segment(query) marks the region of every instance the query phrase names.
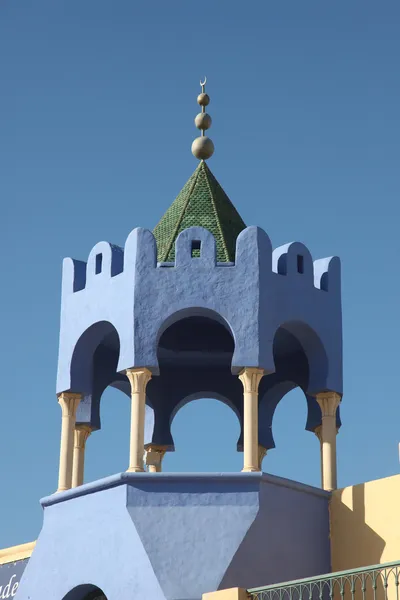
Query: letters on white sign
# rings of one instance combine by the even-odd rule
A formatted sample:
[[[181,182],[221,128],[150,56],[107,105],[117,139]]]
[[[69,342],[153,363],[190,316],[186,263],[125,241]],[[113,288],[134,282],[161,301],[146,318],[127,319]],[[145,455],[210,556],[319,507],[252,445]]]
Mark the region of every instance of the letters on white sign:
[[[0,598],[3,599],[14,597],[17,591],[19,584],[19,582],[17,582],[13,581],[16,576],[15,574],[11,576],[11,577],[7,584],[3,587],[4,586],[0,586]]]

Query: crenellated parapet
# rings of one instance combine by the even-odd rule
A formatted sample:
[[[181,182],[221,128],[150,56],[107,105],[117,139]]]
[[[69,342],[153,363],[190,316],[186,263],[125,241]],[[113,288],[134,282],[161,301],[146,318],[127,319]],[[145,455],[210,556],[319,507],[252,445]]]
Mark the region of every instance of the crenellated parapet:
[[[182,317],[205,315],[221,320],[233,335],[235,346],[232,361],[232,372],[237,373],[245,366],[259,367],[272,374],[275,369],[273,346],[277,331],[283,329],[297,338],[309,358],[311,375],[307,392],[314,394],[322,389],[333,389],[341,394],[341,315],[340,260],[335,257],[313,261],[308,248],[297,241],[273,250],[268,235],[259,227],[248,227],[241,232],[236,241],[235,262],[217,263],[216,258],[216,241],[209,231],[200,227],[191,227],[179,233],[175,245],[175,261],[157,264],[157,244],[152,232],[141,228],[134,229],[128,237],[124,249],[101,241],[90,252],[87,263],[65,258],[63,266],[60,344],[57,392],[68,390],[91,393],[91,363],[94,351],[105,337],[114,338],[113,345],[117,344],[119,353],[116,369],[121,372],[128,368],[143,366],[158,374],[159,368],[157,353],[158,340],[165,329]]]
[[[271,272],[291,278],[297,278],[299,284],[308,285],[324,291],[340,290],[340,261],[338,257],[323,258],[314,261],[307,247],[302,243],[294,242],[281,246],[270,252],[269,248],[270,242],[266,233],[258,227],[248,227],[239,235],[236,251],[237,261],[230,263],[216,263],[215,239],[207,230],[199,227],[191,227],[180,234],[176,244],[176,257],[174,261],[156,263],[157,249],[153,233],[142,228],[135,228],[128,237],[124,248],[105,242],[98,242],[91,251],[87,262],[65,257],[63,264],[63,296],[86,289],[112,278],[130,269],[139,262],[154,268],[204,267],[213,268],[232,267],[251,264],[250,249],[242,239],[247,240],[254,236],[254,230],[264,238],[265,252],[263,259],[267,268],[271,258]]]
[[[89,255],[87,263],[69,258],[64,259],[63,264],[62,291],[64,295],[76,292],[96,286],[108,279],[117,275],[123,271],[124,250],[120,247],[106,242],[99,242],[94,246]]]

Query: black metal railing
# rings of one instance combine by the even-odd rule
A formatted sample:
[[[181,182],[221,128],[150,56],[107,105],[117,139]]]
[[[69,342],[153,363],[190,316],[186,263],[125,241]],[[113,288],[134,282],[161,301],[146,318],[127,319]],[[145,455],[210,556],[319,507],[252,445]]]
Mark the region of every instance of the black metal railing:
[[[395,562],[328,574],[305,579],[276,584],[258,588],[249,589],[248,594],[252,600],[399,600],[400,561]]]

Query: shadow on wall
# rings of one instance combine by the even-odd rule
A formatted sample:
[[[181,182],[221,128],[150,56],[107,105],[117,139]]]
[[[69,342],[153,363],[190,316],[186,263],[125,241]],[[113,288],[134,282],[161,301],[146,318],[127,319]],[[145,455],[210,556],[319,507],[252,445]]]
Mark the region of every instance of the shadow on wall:
[[[369,506],[366,497],[368,487],[380,482],[370,482],[335,491],[332,496],[330,507],[331,533],[332,571],[339,571],[374,565],[381,563],[387,540],[377,533],[376,529],[379,529],[379,521],[391,518],[390,512],[385,512],[385,496],[378,493],[368,494]],[[400,555],[395,557],[387,560],[397,560]]]
[[[355,486],[334,492],[331,501],[331,538],[332,572],[377,565],[381,562],[387,542],[367,523],[367,515],[366,484],[359,484]],[[385,573],[366,573],[353,579],[349,577],[344,581],[337,581],[334,587],[333,600],[386,600],[396,597],[397,590],[394,578],[389,578],[386,586],[384,581]],[[369,509],[384,511],[384,507],[375,507],[372,503]]]
[[[362,573],[335,576],[335,572],[375,565],[380,562],[387,543],[367,522],[371,511],[376,516],[375,504],[380,495],[375,489],[368,496],[370,503],[365,502],[365,484],[334,492],[329,508],[331,513],[331,536],[329,536],[328,495],[299,484],[277,479],[262,484],[259,513],[226,572],[219,588],[241,587],[246,588],[282,584],[282,588],[275,588],[271,592],[263,591],[263,600],[275,600],[279,597],[284,600],[392,600],[397,598],[396,573],[389,569],[368,570]],[[284,583],[312,577],[317,580],[289,586]],[[385,515],[382,504],[380,517],[384,521],[391,517],[390,513]],[[262,557],[257,569],[254,565],[256,555]],[[397,529],[393,520],[391,529],[395,538]],[[247,577],[252,564],[250,583]],[[398,501],[393,497],[393,507]]]
[[[235,554],[218,589],[241,587],[246,589],[315,576],[330,572],[329,523],[329,496],[320,490],[273,476],[265,475],[260,488],[259,509],[257,516]],[[278,594],[270,600],[278,600]],[[307,597],[299,600],[311,600]],[[290,599],[287,595],[285,600]]]

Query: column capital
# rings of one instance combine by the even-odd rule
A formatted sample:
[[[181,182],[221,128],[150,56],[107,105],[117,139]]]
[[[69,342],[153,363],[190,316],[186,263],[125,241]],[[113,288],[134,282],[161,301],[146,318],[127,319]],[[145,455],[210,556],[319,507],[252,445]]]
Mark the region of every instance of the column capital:
[[[316,395],[316,399],[321,409],[322,417],[325,417],[329,416],[333,417],[336,415],[336,411],[341,401],[341,395],[335,392],[321,392]]]
[[[126,370],[125,372],[131,386],[131,393],[145,393],[146,387],[152,376],[151,371],[146,368],[131,368]]]
[[[154,444],[152,443],[150,443],[145,445],[145,451],[148,452],[155,452],[163,455],[165,454],[167,450],[167,446]]]
[[[322,392],[316,395],[316,399],[321,409],[322,415],[322,424],[320,428],[316,428],[315,432],[318,437],[318,429],[319,429],[321,437],[322,471],[322,476],[323,488],[329,492],[337,488],[336,443],[337,428],[336,421],[336,412],[341,400],[341,396],[335,392]]]
[[[258,445],[259,466],[259,469],[262,470],[262,463],[264,458],[267,454],[267,452],[268,450],[264,447],[260,445]]]
[[[257,393],[260,381],[264,375],[264,370],[259,368],[249,367],[245,367],[239,374],[239,378],[243,385],[244,391],[246,393]]]
[[[82,396],[81,394],[69,392],[63,392],[58,397],[58,401],[61,407],[62,411],[61,442],[60,447],[60,458],[58,492],[61,492],[70,489],[72,484],[72,469],[74,445],[74,432],[76,415],[76,411]]]
[[[322,442],[322,425],[318,425],[314,430],[314,433],[320,442]]]
[[[321,443],[322,443],[322,425],[320,425],[316,427],[313,432]],[[336,428],[336,432],[338,435],[340,430],[337,426]]]
[[[259,384],[264,374],[264,370],[259,368],[246,367],[240,372],[239,377],[242,383],[244,391],[243,396],[243,455],[244,461],[243,472],[251,472],[260,471],[260,461],[258,441],[258,390]]]
[[[146,458],[145,462],[148,467],[150,472],[160,472],[161,470],[162,461],[167,450],[165,446],[159,446],[151,444],[145,445],[146,454]]]
[[[130,368],[126,370],[126,374],[131,386],[131,412],[130,435],[130,445],[129,472],[143,472],[144,439],[145,423],[146,391],[147,384],[153,375],[150,370],[144,367]]]
[[[62,411],[62,417],[70,417],[75,416],[77,408],[82,397],[81,393],[63,392],[58,395],[58,403],[60,404]]]
[[[88,425],[83,424],[79,424],[75,426],[74,447],[80,449],[84,450],[85,448],[86,442],[88,438],[92,432],[92,428]]]

